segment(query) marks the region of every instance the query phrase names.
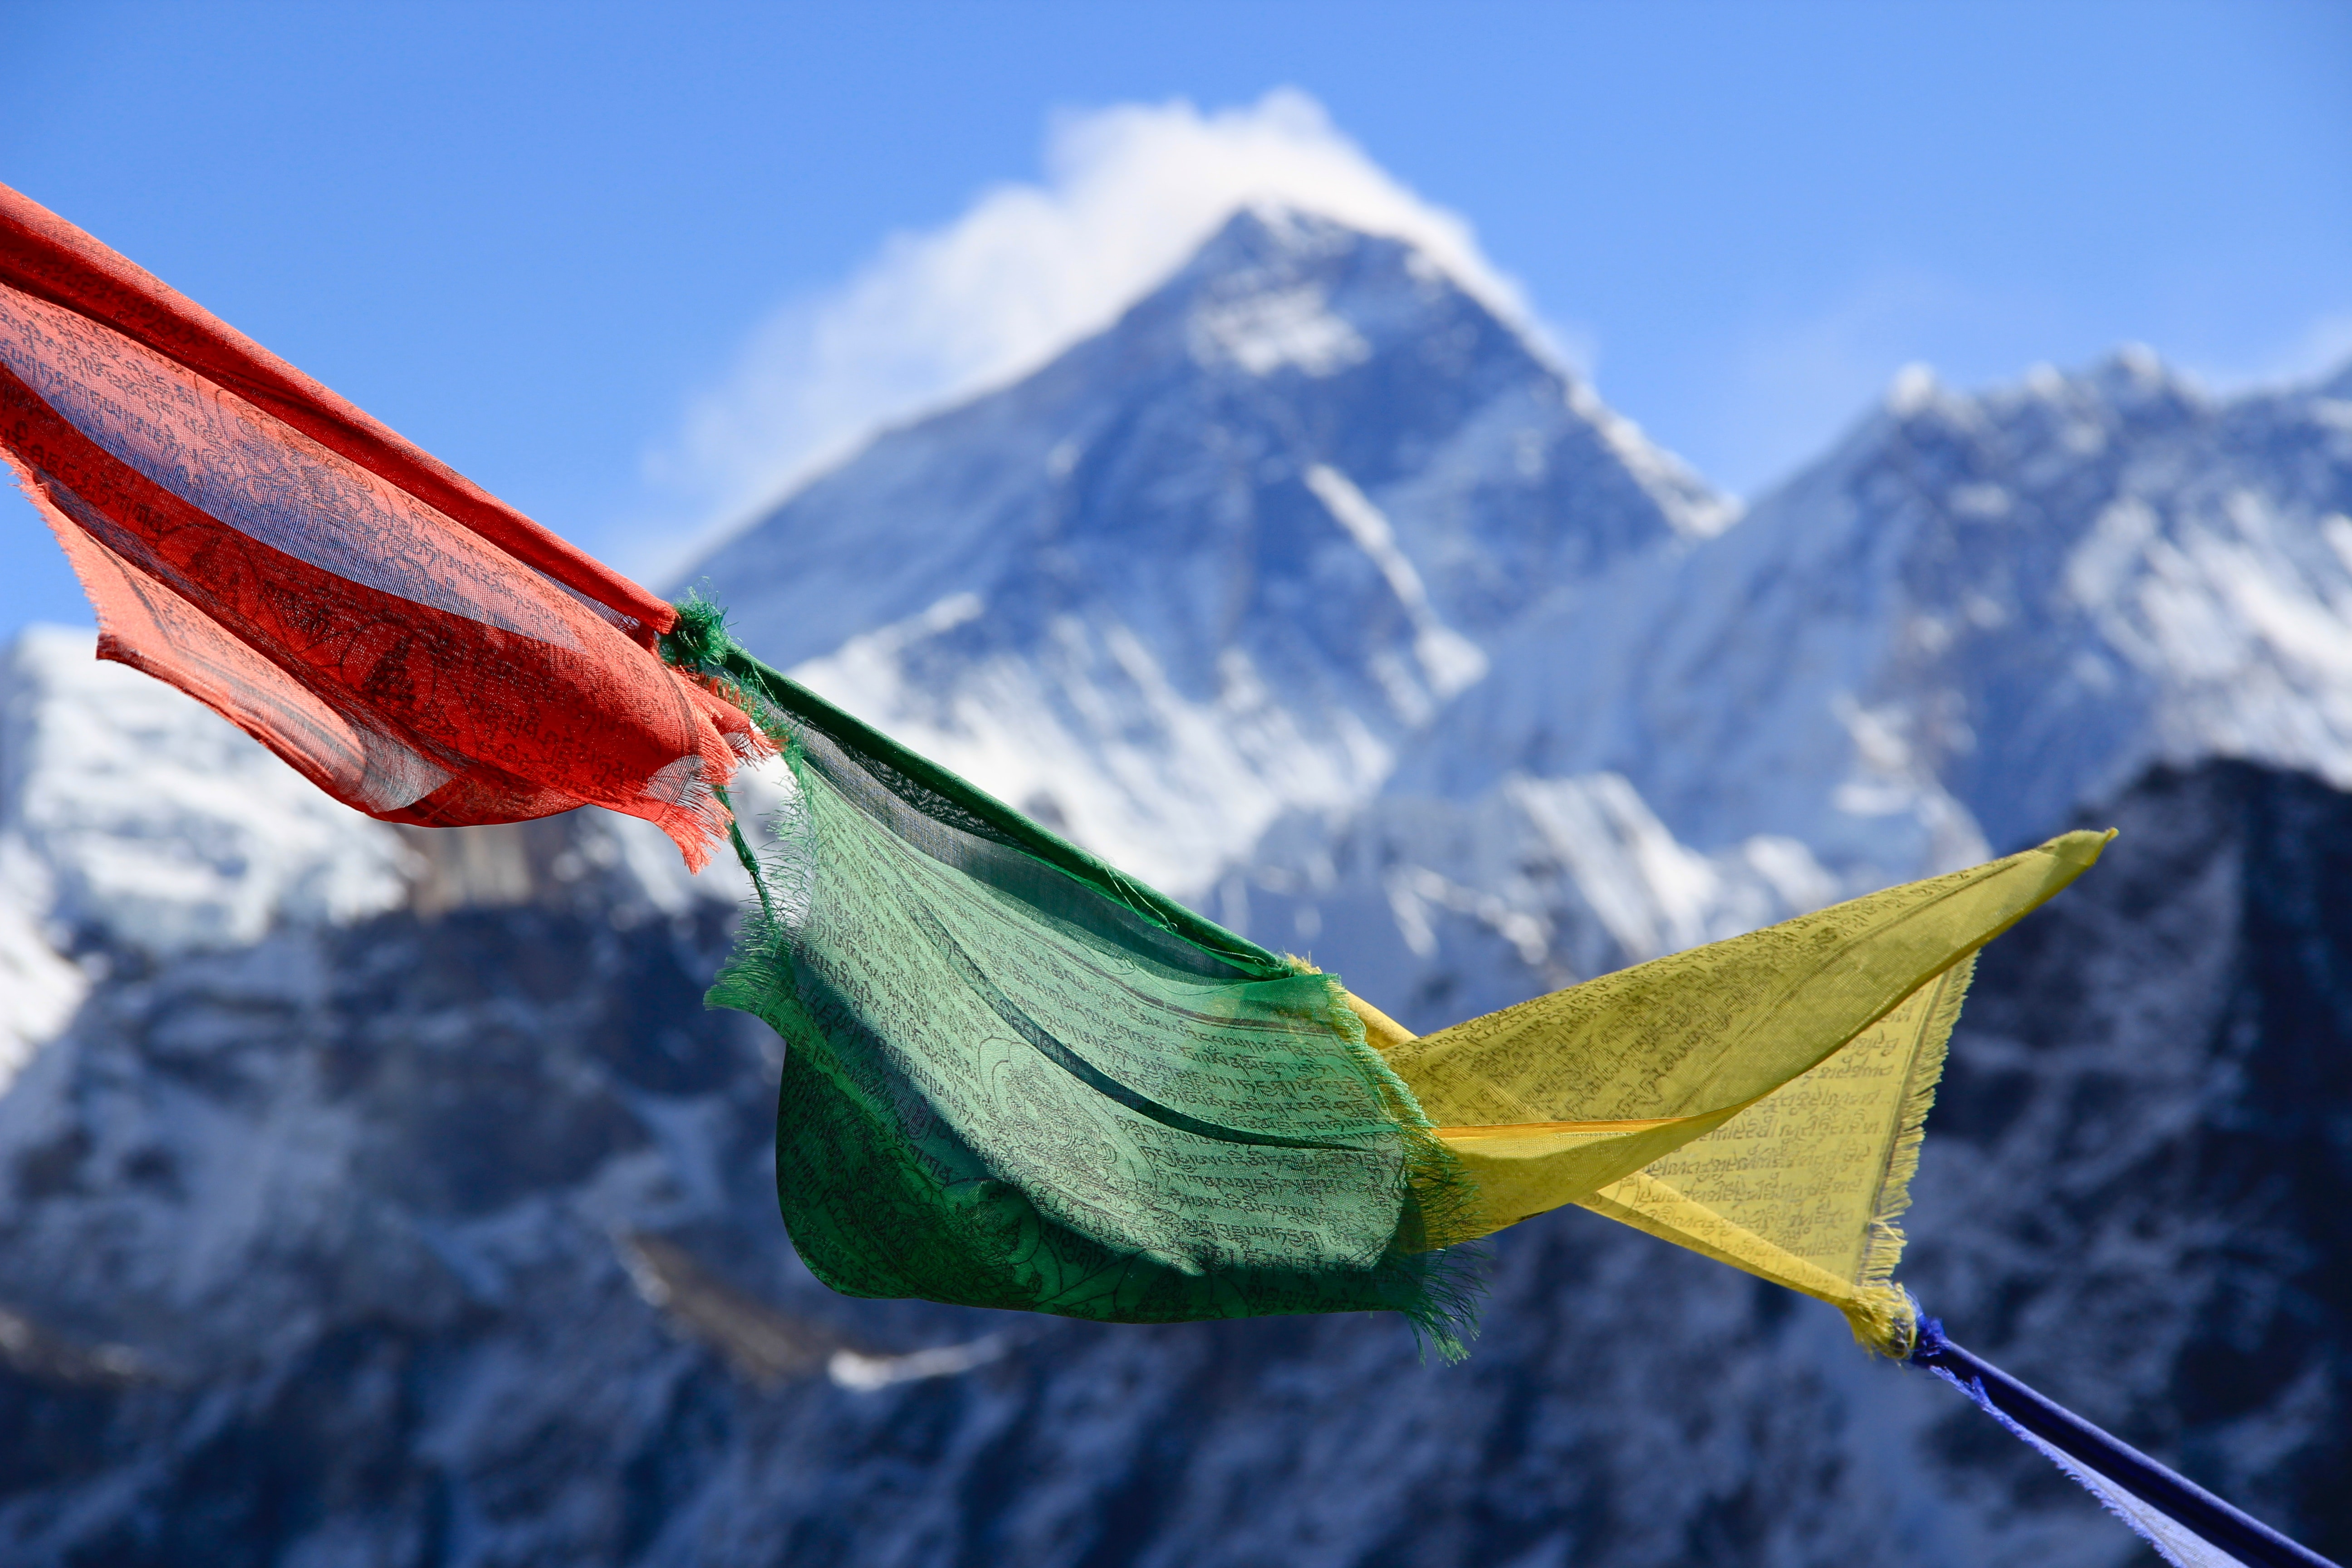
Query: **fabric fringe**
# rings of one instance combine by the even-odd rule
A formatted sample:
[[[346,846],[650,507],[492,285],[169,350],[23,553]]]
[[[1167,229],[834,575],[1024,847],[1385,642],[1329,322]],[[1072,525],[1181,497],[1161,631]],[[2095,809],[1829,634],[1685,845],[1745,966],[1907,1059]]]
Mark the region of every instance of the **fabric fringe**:
[[[1487,1293],[1486,1269],[1490,1255],[1476,1244],[1459,1244],[1441,1250],[1414,1254],[1391,1253],[1390,1261],[1412,1282],[1412,1297],[1393,1307],[1412,1330],[1423,1362],[1433,1348],[1444,1363],[1458,1364],[1468,1359]]]
[[[726,610],[695,589],[674,606],[677,618],[671,630],[660,635],[656,650],[664,661],[703,691],[742,712],[752,723],[759,738],[746,760],[761,760],[779,754],[792,742],[789,722],[764,695],[735,678],[727,668],[730,657],[742,657],[746,652],[729,629]]]
[[[1373,1080],[1403,1138],[1406,1172],[1405,1205],[1388,1260],[1405,1266],[1419,1300],[1398,1309],[1412,1323],[1425,1353],[1433,1346],[1448,1363],[1466,1360],[1486,1294],[1486,1250],[1456,1239],[1472,1229],[1477,1189],[1458,1159],[1438,1136],[1412,1092],[1368,1039],[1362,1020],[1349,1005],[1342,981],[1297,955],[1283,954],[1295,973],[1324,979],[1329,1004],[1326,1020],[1340,1037],[1353,1058]]]
[[[786,807],[766,820],[768,849],[753,850],[731,810],[727,832],[757,897],[758,908],[744,910],[732,951],[705,994],[705,1005],[765,1016],[769,999],[795,993],[790,921],[808,906],[811,842],[808,827]],[[729,657],[745,652],[727,624],[727,611],[697,588],[675,604],[676,621],[658,639],[656,650],[666,663],[749,717],[767,744],[766,755],[782,757],[799,781],[799,748],[789,721],[762,693],[735,678],[726,668]]]
[[[1926,1126],[1946,1062],[1950,1040],[1973,976],[1977,955],[1971,952],[1948,969],[1937,983],[1938,990],[1912,1061],[1902,1114],[1868,1226],[1854,1301],[1841,1305],[1855,1340],[1866,1348],[1898,1361],[1909,1357],[1918,1342],[1916,1301],[1892,1279],[1906,1242],[1899,1219],[1911,1204],[1909,1185],[1917,1171]]]
[[[734,947],[705,994],[705,1005],[766,1016],[772,998],[793,996],[797,988],[793,958],[793,923],[806,913],[811,874],[809,828],[804,817],[788,806],[771,814],[764,823],[771,848],[755,852],[736,824],[730,828],[732,844],[757,895],[757,907],[743,910]],[[782,752],[797,776],[796,749],[787,745]]]
[[[696,592],[680,606],[673,628],[658,637],[656,651],[700,707],[708,709],[726,749],[705,748],[698,770],[678,790],[660,825],[678,842],[691,870],[698,872],[708,864],[712,846],[730,838],[748,872],[755,863],[741,837],[726,788],[738,766],[767,761],[780,754],[791,742],[786,725],[763,697],[727,676],[722,663],[725,653],[739,647],[725,626],[725,611]],[[749,721],[748,730],[719,722],[721,714]],[[753,880],[764,904],[769,895],[754,872]]]
[[[709,758],[698,755],[680,758],[648,779],[639,795],[653,807],[648,818],[676,843],[689,871],[698,874],[709,864],[714,845],[724,841],[732,826],[731,814],[724,805],[723,782],[730,774],[722,773],[718,783],[712,780]]]

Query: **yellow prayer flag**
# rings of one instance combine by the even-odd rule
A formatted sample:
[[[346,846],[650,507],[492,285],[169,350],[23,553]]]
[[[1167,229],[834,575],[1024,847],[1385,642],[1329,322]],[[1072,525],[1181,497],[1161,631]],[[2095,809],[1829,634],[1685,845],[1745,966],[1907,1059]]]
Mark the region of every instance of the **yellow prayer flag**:
[[[1841,1307],[1862,1341],[1899,1356],[1915,1337],[1909,1300],[1892,1280],[1922,1128],[1978,950],[2087,869],[2113,835],[2078,830],[2000,861],[1878,892],[1740,937],[1659,959],[1418,1038],[1359,1001],[1369,1038],[1412,1090],[1478,1194],[1460,1226],[1433,1245],[1472,1239],[1549,1209],[1574,1203]]]

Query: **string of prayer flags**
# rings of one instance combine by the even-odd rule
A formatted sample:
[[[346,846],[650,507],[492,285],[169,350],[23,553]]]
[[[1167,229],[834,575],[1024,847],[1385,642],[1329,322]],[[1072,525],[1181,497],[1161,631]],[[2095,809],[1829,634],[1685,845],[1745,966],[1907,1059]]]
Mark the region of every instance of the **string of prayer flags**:
[[[382,819],[431,826],[515,821],[594,804],[657,823],[696,868],[729,836],[759,895],[709,1000],[763,1017],[785,1038],[775,1146],[780,1208],[802,1259],[835,1289],[1136,1323],[1378,1309],[1401,1312],[1449,1357],[1464,1354],[1477,1297],[1471,1241],[1573,1204],[1838,1306],[1863,1343],[1945,1373],[2186,1565],[2321,1562],[1952,1346],[1894,1280],[1909,1179],[1976,952],[2091,867],[2111,835],[2077,832],[1980,867],[1897,887],[1414,1037],[1329,975],[1211,923],[835,708],[735,645],[710,605],[667,605],[515,512],[61,219],[0,185],[0,445],[99,611],[100,649],[210,703],[335,797]],[[756,851],[730,813],[724,787],[740,763],[781,752],[789,793]]]

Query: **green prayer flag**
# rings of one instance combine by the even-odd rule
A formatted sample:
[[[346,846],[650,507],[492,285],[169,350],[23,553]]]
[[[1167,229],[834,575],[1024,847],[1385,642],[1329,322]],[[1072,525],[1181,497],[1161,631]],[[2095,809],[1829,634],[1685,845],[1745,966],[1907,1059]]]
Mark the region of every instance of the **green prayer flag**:
[[[1045,1311],[1105,1321],[1162,1322],[1294,1312],[1395,1310],[1456,1355],[1472,1291],[1465,1258],[1435,1250],[1465,1202],[1456,1163],[1377,1050],[1336,978],[1261,948],[1163,899],[734,648],[708,607],[689,606],[667,650],[676,661],[716,677],[777,735],[796,788],[753,872],[763,899],[709,999],[763,1017],[786,1040],[776,1148],[780,1202],[795,1247],[817,1278],[845,1293]]]

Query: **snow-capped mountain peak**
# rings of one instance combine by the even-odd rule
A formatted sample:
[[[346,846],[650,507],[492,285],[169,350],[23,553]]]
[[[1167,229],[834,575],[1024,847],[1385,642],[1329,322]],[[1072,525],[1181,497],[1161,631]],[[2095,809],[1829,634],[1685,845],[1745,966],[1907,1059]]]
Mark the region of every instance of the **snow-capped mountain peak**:
[[[1545,592],[1665,541],[1705,533],[1731,510],[1418,249],[1293,209],[1260,205],[1241,210],[1189,262],[1113,325],[1021,383],[881,437],[701,563],[748,645],[855,710],[1150,879],[1196,893],[1284,809],[1343,810],[1378,789],[1407,737],[1486,670],[1486,638]]]

